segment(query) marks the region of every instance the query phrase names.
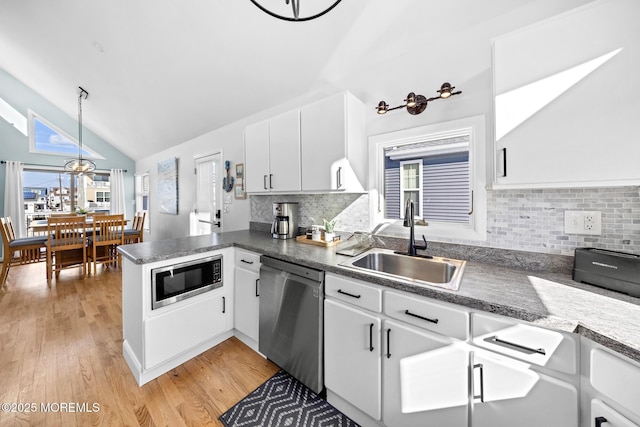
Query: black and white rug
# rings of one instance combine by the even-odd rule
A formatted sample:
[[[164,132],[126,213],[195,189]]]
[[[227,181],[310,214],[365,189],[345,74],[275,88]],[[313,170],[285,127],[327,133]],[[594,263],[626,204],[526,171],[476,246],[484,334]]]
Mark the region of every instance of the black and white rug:
[[[251,393],[219,417],[223,424],[228,427],[279,427],[283,426],[298,427],[358,427],[358,425],[312,391],[285,372],[281,370]]]

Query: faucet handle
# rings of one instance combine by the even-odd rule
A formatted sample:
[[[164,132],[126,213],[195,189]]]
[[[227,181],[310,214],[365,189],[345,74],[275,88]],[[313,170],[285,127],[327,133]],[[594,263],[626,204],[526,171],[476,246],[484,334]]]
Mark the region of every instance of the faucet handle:
[[[426,250],[428,245],[427,242],[426,238],[425,237],[423,233],[422,237],[424,244],[424,246],[420,247],[416,247],[416,249],[422,250]]]

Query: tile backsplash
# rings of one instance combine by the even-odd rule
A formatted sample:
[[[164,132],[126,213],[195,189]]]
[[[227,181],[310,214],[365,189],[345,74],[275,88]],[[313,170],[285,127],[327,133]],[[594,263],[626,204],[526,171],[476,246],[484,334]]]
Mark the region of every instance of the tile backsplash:
[[[487,242],[460,241],[441,239],[439,241],[497,248],[573,256],[575,247],[596,247],[640,254],[640,187],[612,187],[608,188],[566,189],[499,190],[488,190],[487,195]],[[303,195],[251,195],[251,222],[272,223],[272,203],[277,202],[299,202],[299,226],[322,224],[322,218],[337,218],[336,230],[344,231],[369,230],[369,196],[365,194],[307,194]],[[595,236],[564,233],[564,214],[565,210],[598,211],[602,212],[602,235]]]

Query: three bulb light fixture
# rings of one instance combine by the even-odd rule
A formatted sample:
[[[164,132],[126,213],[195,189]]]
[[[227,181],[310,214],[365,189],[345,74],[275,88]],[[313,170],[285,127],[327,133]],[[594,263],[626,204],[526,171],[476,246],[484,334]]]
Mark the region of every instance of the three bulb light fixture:
[[[429,102],[439,99],[446,99],[454,95],[462,94],[461,90],[454,92],[455,87],[446,82],[441,85],[440,90],[437,90],[438,96],[427,98],[422,95],[417,95],[413,92],[409,93],[404,101],[406,103],[395,107],[391,107],[384,101],[380,101],[376,108],[378,114],[385,114],[390,111],[406,107],[408,113],[414,115],[422,113],[426,108]]]
[[[79,176],[93,172],[96,168],[96,164],[91,160],[83,158],[82,129],[82,98],[87,99],[89,94],[88,92],[81,87],[79,87],[78,106],[78,123],[79,127],[78,134],[78,159],[70,159],[65,162],[64,167],[66,173]]]

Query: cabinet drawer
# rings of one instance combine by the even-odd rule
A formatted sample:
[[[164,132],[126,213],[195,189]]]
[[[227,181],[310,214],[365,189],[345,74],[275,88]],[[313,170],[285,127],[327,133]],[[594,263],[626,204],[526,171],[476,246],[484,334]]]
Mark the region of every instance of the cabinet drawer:
[[[428,330],[447,336],[463,340],[468,339],[469,323],[469,313],[463,309],[453,307],[447,304],[415,295],[403,294],[390,291],[384,291],[384,311],[388,316],[419,327]]]
[[[594,388],[624,407],[640,417],[640,367],[624,360],[617,356],[601,349],[597,348],[591,350],[590,359],[590,365],[591,369],[590,376],[590,381]]]
[[[347,302],[353,305],[373,311],[377,313],[382,312],[382,290],[374,286],[358,280],[330,274],[327,274],[325,281],[325,296]]]
[[[590,426],[595,426],[596,419],[603,418],[607,421],[600,419],[602,427],[639,427],[638,425],[630,421],[608,406],[598,399],[593,399],[591,402],[591,422]]]
[[[578,342],[576,337],[571,334],[541,328],[500,316],[480,313],[472,313],[472,331],[473,343],[478,346],[543,367],[573,375],[577,373],[577,350]]]
[[[235,263],[236,267],[247,269],[247,270],[259,272],[260,266],[260,254],[240,249],[236,249],[235,259]]]

